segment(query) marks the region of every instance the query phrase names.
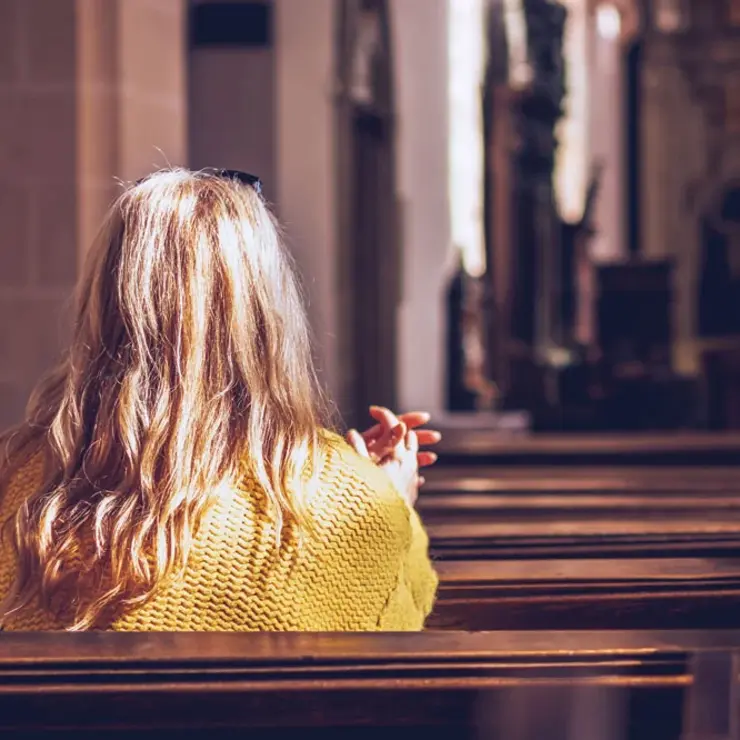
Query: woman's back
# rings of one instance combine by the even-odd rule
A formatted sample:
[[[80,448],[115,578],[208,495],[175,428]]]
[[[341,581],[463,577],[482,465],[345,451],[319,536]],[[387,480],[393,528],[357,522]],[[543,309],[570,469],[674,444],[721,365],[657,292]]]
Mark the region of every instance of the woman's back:
[[[182,576],[163,586],[150,602],[97,627],[125,631],[324,631],[419,630],[430,613],[438,580],[427,556],[428,541],[415,511],[406,504],[380,468],[358,456],[340,437],[326,432],[325,460],[318,488],[310,507],[315,527],[300,540],[295,528],[284,527],[278,549],[274,522],[266,496],[246,466],[240,486],[223,492],[207,515],[193,543],[188,564]],[[38,453],[18,468],[0,502],[0,522],[10,518],[28,494],[43,482],[43,456]],[[3,628],[9,630],[51,630],[65,628],[65,622],[32,604],[9,617]],[[0,601],[7,596],[17,563],[7,538],[0,542]]]
[[[418,518],[392,486],[389,477],[324,429],[329,416],[312,363],[308,326],[295,276],[275,222],[260,195],[256,177],[225,170],[194,172],[177,169],[155,174],[127,189],[114,203],[87,258],[78,289],[73,338],[60,363],[36,388],[23,423],[0,439],[0,573],[0,628],[231,629],[419,629],[429,608],[435,581]]]

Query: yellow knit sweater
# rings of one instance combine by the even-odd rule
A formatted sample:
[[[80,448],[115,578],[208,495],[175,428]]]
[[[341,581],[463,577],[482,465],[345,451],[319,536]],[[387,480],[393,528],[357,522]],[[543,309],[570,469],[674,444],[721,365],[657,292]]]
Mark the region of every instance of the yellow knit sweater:
[[[110,629],[124,631],[407,631],[420,630],[432,607],[438,581],[428,556],[428,539],[416,512],[405,503],[384,472],[355,453],[339,436],[328,435],[327,460],[320,477],[321,487],[311,507],[316,524],[315,532],[306,535],[300,545],[291,533],[279,551],[275,545],[275,530],[259,485],[249,477],[214,506],[198,532],[183,578],[162,588],[151,601],[118,619]],[[22,500],[40,485],[42,474],[41,456],[37,456],[18,469],[4,492],[0,492],[0,523],[12,516]],[[40,609],[28,609],[9,617],[1,627],[7,630],[52,630],[65,628]],[[7,594],[14,578],[15,555],[6,537],[0,543],[0,600]]]

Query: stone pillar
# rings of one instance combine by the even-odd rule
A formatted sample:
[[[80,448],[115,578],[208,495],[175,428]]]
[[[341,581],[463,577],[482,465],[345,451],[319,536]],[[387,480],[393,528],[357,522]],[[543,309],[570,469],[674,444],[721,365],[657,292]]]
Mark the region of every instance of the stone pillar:
[[[40,0],[3,0],[0,7],[0,197],[0,428],[19,419],[31,381],[54,359],[59,349],[62,309],[76,275],[78,226],[76,219],[76,87],[75,0],[52,2]]]
[[[393,47],[397,166],[403,252],[402,299],[399,313],[398,366],[386,368],[389,373],[397,372],[399,405],[435,410],[443,407],[444,347],[444,291],[451,245],[448,187],[448,0],[394,0],[389,4]],[[303,279],[324,382],[334,397],[339,399],[345,371],[337,335],[342,329],[339,315],[338,252],[336,84],[337,4],[331,0],[274,0],[276,107],[277,132],[275,143],[278,211]]]
[[[437,411],[443,409],[445,360],[445,313],[444,300],[447,278],[451,276],[453,269],[450,219],[448,141],[449,132],[448,99],[448,0],[398,0],[391,3],[391,12],[396,82],[396,104],[398,120],[398,171],[399,195],[402,206],[403,290],[399,322],[398,349],[398,392],[400,405],[405,409],[416,408]]]
[[[68,328],[68,302],[83,255],[117,186],[115,178],[131,179],[166,163],[186,162],[184,75],[185,67],[184,0],[0,0],[0,261],[0,429],[19,420],[30,389],[57,358]]]
[[[569,222],[576,222],[582,217],[590,169],[589,134],[589,119],[591,90],[589,84],[592,71],[589,56],[589,39],[592,29],[592,18],[584,0],[561,0],[568,13],[564,36],[563,53],[566,66],[566,97],[564,103],[565,113],[558,126],[557,133],[559,144],[556,160],[555,182],[557,203],[561,217]]]
[[[112,198],[120,189],[119,181],[130,182],[158,168],[187,164],[187,72],[186,0],[77,0],[77,125],[78,203],[81,234],[78,246],[84,251],[94,236],[101,218]]]
[[[670,183],[673,176],[674,156],[669,145],[670,133],[666,121],[677,121],[672,88],[678,75],[669,45],[658,46],[659,42],[644,47],[641,86],[641,141],[640,148],[643,158],[641,169],[641,235],[642,257],[649,260],[658,260],[673,257],[673,247],[669,238],[670,224],[666,216],[671,209],[670,192]],[[675,349],[677,330],[675,323],[677,308],[677,300],[674,292],[671,318]],[[676,272],[674,264],[672,289],[675,289]],[[683,113],[678,111],[679,118]]]
[[[646,49],[643,77],[642,106],[642,150],[644,154],[643,172],[642,241],[645,257],[657,259],[670,258],[674,261],[672,318],[674,339],[673,356],[674,369],[681,374],[694,375],[699,371],[696,341],[698,306],[698,278],[700,271],[698,248],[701,237],[696,211],[696,187],[702,182],[707,164],[707,137],[706,122],[697,97],[693,94],[681,66],[679,56],[669,36],[650,36]]]
[[[625,124],[624,56],[621,32],[622,15],[616,3],[604,3],[591,10],[589,20],[590,52],[589,75],[591,120],[588,136],[591,162],[602,162],[604,169],[596,205],[595,220],[597,232],[591,245],[591,257],[596,263],[618,261],[628,257],[625,230],[627,215],[625,204]]]
[[[340,372],[337,337],[339,323],[337,313],[337,245],[335,119],[334,82],[336,5],[332,0],[275,0],[275,66],[277,118],[276,159],[278,212],[287,232],[289,245],[302,277],[315,339],[322,378],[332,397],[336,398],[340,389]]]

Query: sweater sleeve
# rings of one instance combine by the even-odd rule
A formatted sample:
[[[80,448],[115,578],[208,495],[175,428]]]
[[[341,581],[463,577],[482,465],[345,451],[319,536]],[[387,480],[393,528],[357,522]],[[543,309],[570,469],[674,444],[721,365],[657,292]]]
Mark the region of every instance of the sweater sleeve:
[[[408,507],[409,545],[400,562],[398,584],[387,603],[380,621],[380,629],[384,631],[418,631],[423,629],[425,621],[432,611],[438,585],[438,577],[429,556],[429,543],[428,536],[416,511]]]
[[[417,512],[405,502],[384,472],[368,461],[361,458],[350,447],[340,446],[341,467],[353,482],[343,486],[342,541],[343,580],[346,591],[355,591],[352,601],[358,607],[375,591],[373,614],[368,614],[365,629],[388,631],[420,631],[433,607],[438,581],[428,553],[429,539]],[[362,582],[354,578],[362,572]]]

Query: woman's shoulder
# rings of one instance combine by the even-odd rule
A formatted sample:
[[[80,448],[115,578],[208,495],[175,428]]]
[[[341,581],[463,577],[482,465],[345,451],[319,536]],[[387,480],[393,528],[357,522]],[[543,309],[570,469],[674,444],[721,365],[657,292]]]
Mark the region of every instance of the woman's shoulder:
[[[361,488],[371,490],[376,494],[389,494],[395,499],[400,497],[387,474],[372,461],[356,452],[346,440],[334,431],[322,430],[321,435],[324,463],[320,477],[323,483],[331,482],[344,486],[354,484]]]
[[[3,461],[0,471],[0,478],[2,485],[0,492],[0,498],[5,506],[16,504],[20,500],[36,490],[43,482],[45,463],[45,453],[38,445],[23,450],[11,459]]]
[[[405,529],[409,524],[409,508],[385,472],[370,460],[361,456],[340,436],[332,431],[322,430],[321,436],[324,449],[324,463],[319,475],[318,498],[317,505],[331,511],[344,512],[346,516],[359,520],[370,518],[383,520]]]

